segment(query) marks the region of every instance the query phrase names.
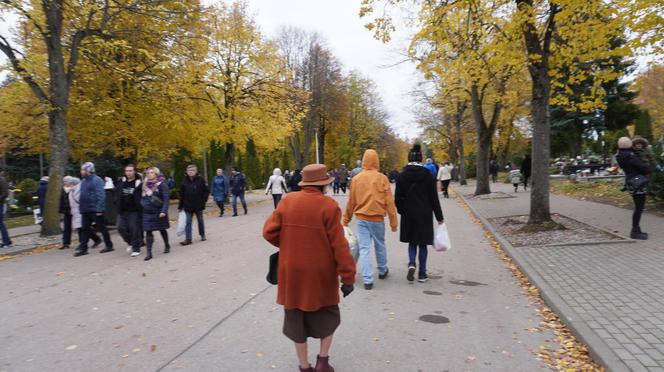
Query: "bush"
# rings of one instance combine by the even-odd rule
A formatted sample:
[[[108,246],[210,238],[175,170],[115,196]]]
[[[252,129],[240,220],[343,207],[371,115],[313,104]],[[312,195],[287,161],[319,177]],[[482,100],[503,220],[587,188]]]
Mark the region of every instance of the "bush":
[[[22,180],[17,183],[15,193],[15,197],[17,201],[17,205],[22,208],[32,207],[34,202],[33,197],[38,187],[38,182],[33,179],[27,178]]]
[[[177,200],[179,199],[179,195],[180,191],[179,188],[173,188],[169,190],[170,198],[172,200]]]
[[[648,191],[651,196],[652,197],[657,200],[664,200],[664,139],[660,139],[657,143],[654,144],[652,149],[656,160],[658,164],[658,169],[654,171],[651,177],[649,186]]]

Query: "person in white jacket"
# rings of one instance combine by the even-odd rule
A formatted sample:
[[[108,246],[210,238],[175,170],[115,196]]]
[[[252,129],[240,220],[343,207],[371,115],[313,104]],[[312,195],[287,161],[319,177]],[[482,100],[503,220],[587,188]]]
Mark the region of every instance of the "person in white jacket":
[[[438,173],[437,178],[441,183],[442,187],[443,195],[445,198],[449,198],[449,194],[448,190],[449,186],[452,176],[452,171],[454,167],[451,163],[445,162],[439,169]]]
[[[279,168],[275,168],[272,175],[269,179],[265,192],[266,196],[270,191],[273,197],[274,205],[275,210],[281,200],[283,194],[287,193],[287,186],[284,178],[280,169]]]

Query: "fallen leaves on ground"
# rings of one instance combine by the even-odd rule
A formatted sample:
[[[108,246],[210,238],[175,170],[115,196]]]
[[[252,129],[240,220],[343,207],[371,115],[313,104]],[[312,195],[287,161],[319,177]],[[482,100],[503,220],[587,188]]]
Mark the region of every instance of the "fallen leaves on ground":
[[[555,312],[549,308],[541,297],[539,289],[533,285],[502,247],[491,233],[486,230],[479,219],[473,214],[464,201],[457,193],[453,192],[454,198],[461,207],[465,209],[473,221],[484,229],[486,240],[497,253],[499,257],[508,267],[526,294],[532,301],[532,305],[536,307],[536,311],[543,319],[538,327],[527,329],[533,333],[533,329],[550,330],[554,333],[556,342],[561,347],[557,349],[542,345],[536,352],[537,357],[552,369],[565,372],[602,372],[606,370],[591,359],[587,346],[578,340]]]

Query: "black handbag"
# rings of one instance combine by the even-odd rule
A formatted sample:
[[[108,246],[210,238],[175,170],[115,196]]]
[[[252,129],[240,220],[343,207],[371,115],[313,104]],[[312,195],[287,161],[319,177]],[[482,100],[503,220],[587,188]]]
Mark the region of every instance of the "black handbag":
[[[273,285],[277,285],[278,283],[278,268],[279,256],[279,252],[277,252],[269,256],[269,270],[266,279],[269,283]]]
[[[632,193],[640,192],[644,192],[649,180],[646,176],[640,175],[638,175],[631,178],[626,181],[626,188]]]
[[[163,200],[154,194],[152,194],[151,196],[150,194],[150,199],[149,199],[152,205],[158,208],[161,208],[163,205]]]

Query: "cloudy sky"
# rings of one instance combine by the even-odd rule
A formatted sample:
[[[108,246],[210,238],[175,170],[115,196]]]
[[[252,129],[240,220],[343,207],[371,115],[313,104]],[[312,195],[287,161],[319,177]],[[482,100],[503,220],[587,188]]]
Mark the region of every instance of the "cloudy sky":
[[[368,19],[360,19],[358,15],[361,0],[249,0],[248,3],[264,34],[269,37],[273,36],[281,26],[295,26],[306,31],[316,31],[322,35],[335,55],[343,64],[347,70],[355,70],[374,81],[390,116],[389,123],[400,136],[412,138],[418,134],[418,129],[414,122],[414,117],[411,113],[412,100],[408,93],[413,89],[418,78],[414,65],[408,61],[393,67],[387,67],[405,60],[403,53],[410,32],[404,27],[400,28],[388,45],[374,39],[371,32],[363,28]],[[14,17],[10,17],[0,22],[0,35],[8,35],[8,27],[13,23]],[[4,58],[0,54],[0,61],[4,62]]]

